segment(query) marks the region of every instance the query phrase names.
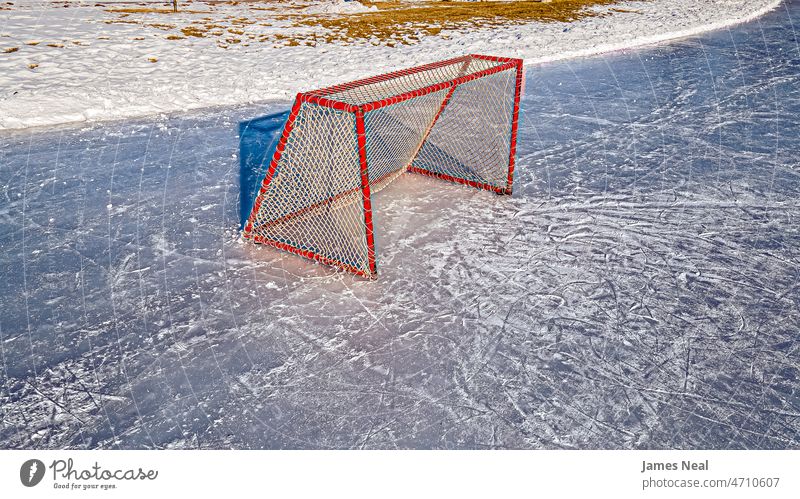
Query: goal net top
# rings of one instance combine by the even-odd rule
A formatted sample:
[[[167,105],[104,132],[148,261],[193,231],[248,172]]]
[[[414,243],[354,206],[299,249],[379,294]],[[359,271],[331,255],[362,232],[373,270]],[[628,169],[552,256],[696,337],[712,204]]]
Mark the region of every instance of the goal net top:
[[[463,56],[340,84],[299,94],[301,100],[341,110],[353,112],[360,107],[366,112],[402,102],[408,99],[422,96],[503,71],[522,66],[523,60],[517,59],[475,54]]]

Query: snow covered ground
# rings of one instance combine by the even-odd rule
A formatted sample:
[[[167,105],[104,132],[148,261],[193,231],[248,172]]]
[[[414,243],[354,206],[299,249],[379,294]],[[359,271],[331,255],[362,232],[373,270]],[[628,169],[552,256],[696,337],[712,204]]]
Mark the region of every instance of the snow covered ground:
[[[0,448],[797,448],[800,443],[800,291],[800,81],[800,2],[793,0],[754,23],[650,48],[530,68],[522,118],[514,196],[504,197],[415,175],[404,175],[375,198],[381,279],[370,283],[277,250],[242,243],[237,237],[237,121],[284,109],[288,102],[87,126],[3,133],[0,149]]]
[[[348,44],[323,42],[324,31],[294,26],[284,15],[304,7],[307,14],[364,11],[367,7],[356,2],[266,2],[230,4],[189,3],[180,14],[108,12],[126,6],[118,3],[74,2],[47,2],[39,0],[19,0],[0,4],[0,48],[0,130],[41,125],[131,117],[205,107],[287,99],[298,92],[391,70],[469,53],[489,53],[526,58],[529,63],[595,53],[661,41],[751,19],[775,7],[781,0],[654,0],[622,3],[601,9],[609,16],[585,18],[574,23],[540,23],[491,29],[443,32],[440,36],[428,36],[410,45],[375,45],[376,40],[364,40]],[[305,35],[313,45],[287,46],[287,35]],[[216,35],[197,36],[199,29]]]

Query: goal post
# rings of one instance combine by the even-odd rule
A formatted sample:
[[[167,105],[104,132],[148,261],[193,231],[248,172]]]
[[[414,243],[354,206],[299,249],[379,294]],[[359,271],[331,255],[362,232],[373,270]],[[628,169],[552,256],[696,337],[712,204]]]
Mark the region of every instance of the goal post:
[[[412,172],[503,194],[512,193],[519,109],[523,75],[522,60],[473,54],[308,92],[298,93],[244,228],[244,237],[258,243],[267,244],[369,278],[377,277],[372,199],[376,193],[404,172]]]

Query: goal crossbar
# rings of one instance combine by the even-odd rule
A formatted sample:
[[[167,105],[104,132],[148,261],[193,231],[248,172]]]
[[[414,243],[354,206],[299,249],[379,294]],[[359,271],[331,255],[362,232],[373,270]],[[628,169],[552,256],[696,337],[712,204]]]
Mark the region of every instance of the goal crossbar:
[[[520,98],[523,78],[522,60],[509,58],[473,54],[298,94],[293,105],[244,228],[244,237],[258,243],[270,245],[369,278],[377,277],[377,269],[372,202],[374,194],[403,172],[412,172],[503,194],[511,194],[512,190]]]

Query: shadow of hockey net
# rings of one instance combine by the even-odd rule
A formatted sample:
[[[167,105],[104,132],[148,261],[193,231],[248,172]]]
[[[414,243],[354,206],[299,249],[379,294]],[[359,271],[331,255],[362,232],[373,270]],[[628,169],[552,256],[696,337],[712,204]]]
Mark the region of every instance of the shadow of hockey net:
[[[406,171],[419,173],[504,194],[511,194],[522,74],[522,60],[476,55],[462,57],[305,93],[298,94],[245,227],[244,236],[258,243],[268,244],[370,278],[377,276],[372,210],[373,195]]]

